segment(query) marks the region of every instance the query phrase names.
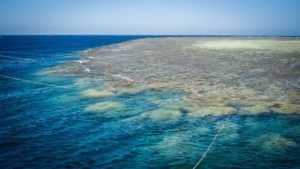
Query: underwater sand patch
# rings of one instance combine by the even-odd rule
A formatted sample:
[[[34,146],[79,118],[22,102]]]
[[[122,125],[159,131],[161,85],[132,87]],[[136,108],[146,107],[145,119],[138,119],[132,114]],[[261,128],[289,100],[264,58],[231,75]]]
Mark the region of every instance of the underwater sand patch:
[[[98,85],[103,83],[103,80],[99,78],[99,79],[94,78],[90,77],[81,77],[75,80],[73,85],[77,87],[88,87],[96,84]]]
[[[116,89],[112,87],[107,87],[103,89],[102,88],[98,89],[88,89],[81,92],[81,96],[82,94],[83,96],[91,98],[104,97],[112,96],[116,94]]]
[[[160,108],[141,114],[140,118],[143,119],[149,119],[155,121],[162,121],[171,120],[175,120],[181,117],[182,116],[181,112],[177,109],[165,107],[161,108]]]
[[[83,97],[95,98],[102,97],[106,97],[113,96],[119,94],[133,94],[141,92],[146,89],[145,87],[138,85],[132,86],[134,85],[128,84],[124,84],[120,85],[118,84],[112,83],[110,84],[105,84],[101,86],[100,87],[87,89],[81,92],[81,95],[85,96]]]
[[[103,102],[92,104],[85,108],[85,112],[96,113],[102,113],[110,111],[111,112],[117,112],[124,111],[126,107],[126,106],[120,103],[111,101],[105,101]]]

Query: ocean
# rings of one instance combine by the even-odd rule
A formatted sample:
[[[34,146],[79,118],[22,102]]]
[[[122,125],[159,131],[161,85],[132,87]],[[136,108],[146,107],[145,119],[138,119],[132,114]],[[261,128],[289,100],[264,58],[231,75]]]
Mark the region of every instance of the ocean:
[[[85,58],[81,51],[92,48],[118,44],[124,42],[157,36],[0,36],[0,168],[124,168],[193,168],[199,162],[198,168],[286,168],[293,169],[300,168],[300,116],[296,114],[285,114],[270,112],[263,112],[254,115],[237,113],[218,116],[191,117],[185,109],[181,109],[177,112],[166,110],[166,117],[156,112],[161,106],[154,101],[164,100],[166,104],[174,104],[166,102],[170,100],[185,97],[186,93],[176,90],[165,90],[147,89],[123,92],[112,95],[105,93],[97,94],[105,97],[98,97],[93,93],[92,97],[83,97],[90,94],[89,89],[105,87],[111,82],[100,76],[88,76],[48,73],[46,72],[55,66]],[[93,112],[100,109],[101,113]]]

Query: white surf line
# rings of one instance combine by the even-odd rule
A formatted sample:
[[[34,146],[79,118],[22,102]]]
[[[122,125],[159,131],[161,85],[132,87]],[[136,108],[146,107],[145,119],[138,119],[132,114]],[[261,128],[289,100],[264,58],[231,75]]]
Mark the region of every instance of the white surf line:
[[[89,60],[83,60],[85,59],[81,60],[76,60],[74,61],[79,63],[80,63],[80,64],[89,62]]]
[[[112,76],[118,78],[131,82],[133,82],[133,80],[128,77],[118,74],[112,74]]]
[[[85,68],[86,73],[87,72],[90,72],[90,69],[89,68]]]
[[[12,56],[4,55],[0,54],[0,57],[7,58],[16,59],[17,60],[24,61],[37,62],[37,60],[29,58],[14,57]]]
[[[217,133],[212,140],[212,141],[206,150],[197,163],[193,168],[194,169],[196,169],[200,164],[206,156],[209,151],[215,142],[217,138],[219,135],[219,133]]]
[[[50,54],[41,53],[33,52],[22,52],[8,51],[0,51],[1,54],[1,52],[4,53],[18,54],[26,54],[39,55],[52,55]]]
[[[41,85],[51,87],[65,89],[70,89],[70,87],[61,86],[50,84],[38,82],[24,79],[13,77],[2,75],[0,73],[0,77],[8,79],[12,79],[18,81],[20,81],[33,84]]]
[[[88,68],[84,66],[83,67],[83,63],[89,62],[86,60],[75,60],[74,62],[80,63],[80,65],[86,72],[90,72],[91,70]]]
[[[19,63],[23,62],[22,61],[14,60],[1,60],[0,58],[0,62],[14,63],[18,62]],[[31,62],[26,62],[29,63]]]
[[[0,54],[16,54],[31,55],[36,55],[49,56],[54,55],[58,56],[56,55],[61,56],[61,55],[65,56],[74,56],[75,54],[70,53],[72,52],[68,53],[48,53],[50,54],[45,53],[31,52],[22,52],[6,51],[0,51]]]

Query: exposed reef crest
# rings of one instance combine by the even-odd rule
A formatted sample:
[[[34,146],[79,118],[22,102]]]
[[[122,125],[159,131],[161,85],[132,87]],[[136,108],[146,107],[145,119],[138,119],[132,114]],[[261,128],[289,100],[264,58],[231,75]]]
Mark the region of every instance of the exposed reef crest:
[[[103,97],[112,96],[123,91],[135,93],[146,89],[179,91],[188,95],[180,100],[182,107],[189,111],[191,116],[201,116],[212,115],[216,116],[227,115],[238,112],[242,114],[254,115],[263,112],[275,112],[287,114],[300,113],[300,88],[299,84],[300,74],[300,39],[296,38],[213,38],[190,37],[192,38],[150,38],[131,41],[99,48],[90,49],[82,52],[86,57],[78,61],[68,62],[47,70],[48,72],[86,77],[100,77],[112,85],[106,88],[94,88],[85,90],[81,94],[87,97]],[[172,116],[178,117],[176,111],[165,110],[161,111]],[[153,111],[149,118],[158,119],[164,118],[155,115],[158,111]],[[176,100],[168,104],[177,104],[179,100]]]

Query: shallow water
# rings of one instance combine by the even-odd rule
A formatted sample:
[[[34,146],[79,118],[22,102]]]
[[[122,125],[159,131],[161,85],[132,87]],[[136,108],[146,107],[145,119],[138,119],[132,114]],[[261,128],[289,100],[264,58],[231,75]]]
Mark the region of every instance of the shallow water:
[[[22,62],[17,62],[11,58],[2,58],[0,74],[11,77],[15,77],[41,83],[61,86],[65,88],[58,88],[0,77],[0,99],[1,103],[0,140],[0,168],[7,168],[171,168],[192,168],[198,161],[211,143],[212,139],[218,134],[216,141],[200,164],[198,168],[300,168],[300,114],[286,114],[270,112],[262,112],[249,115],[243,113],[238,109],[233,113],[214,115],[196,116],[191,114],[182,104],[181,99],[188,97],[189,93],[177,90],[149,88],[141,84],[133,87],[120,84],[116,90],[109,87],[116,84],[114,79],[109,79],[104,76],[95,76],[56,74],[45,73],[46,68],[51,68],[59,64],[84,57],[76,51],[99,46],[117,43],[142,37],[110,37],[106,36],[56,37],[27,37],[1,37],[0,42],[1,54],[14,57],[23,58]],[[36,61],[28,63],[28,59],[33,59]],[[5,51],[13,51],[18,53],[10,53]]]

